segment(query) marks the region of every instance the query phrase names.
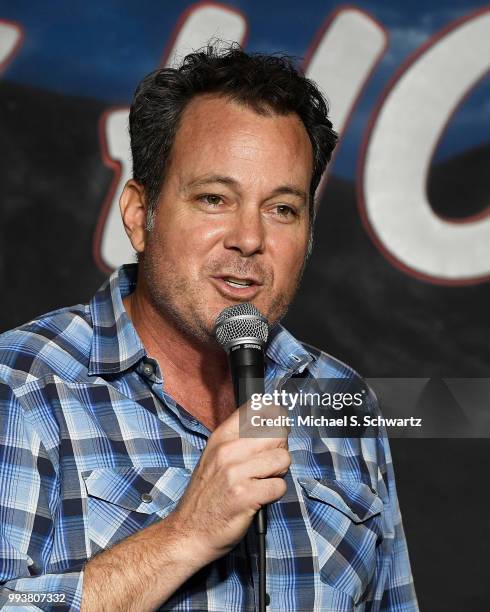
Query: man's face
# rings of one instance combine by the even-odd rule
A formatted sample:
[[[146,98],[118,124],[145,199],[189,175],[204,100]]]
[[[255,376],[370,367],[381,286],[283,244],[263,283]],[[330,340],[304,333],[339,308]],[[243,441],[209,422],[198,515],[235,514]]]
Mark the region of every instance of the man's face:
[[[223,308],[242,302],[252,302],[272,324],[279,320],[292,300],[300,280],[309,236],[308,195],[312,171],[312,147],[302,122],[296,114],[263,116],[246,107],[220,97],[203,96],[193,99],[184,112],[177,132],[163,186],[156,209],[153,229],[146,236],[142,274],[152,303],[157,312],[195,340],[209,342],[216,318]]]

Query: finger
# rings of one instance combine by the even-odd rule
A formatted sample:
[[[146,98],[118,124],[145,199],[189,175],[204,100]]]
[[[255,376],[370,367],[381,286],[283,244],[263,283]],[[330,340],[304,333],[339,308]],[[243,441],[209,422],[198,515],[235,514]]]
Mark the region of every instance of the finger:
[[[287,410],[281,406],[266,406],[260,411],[255,411],[250,408],[250,402],[235,410],[223,423],[216,428],[210,438],[210,442],[214,445],[232,441],[241,438],[247,438],[251,439],[256,438],[275,438],[282,441],[281,446],[287,447],[286,442],[290,429],[285,418],[289,416]],[[269,421],[266,419],[276,419],[282,417],[282,425],[268,426]]]
[[[287,450],[280,448],[263,451],[247,461],[239,464],[236,469],[236,477],[244,480],[256,478],[254,479],[268,478],[280,476],[284,476],[288,471],[291,464],[291,456]]]
[[[252,459],[262,454],[263,452],[278,449],[283,452],[287,452],[287,440],[272,438],[240,438],[236,440],[224,442],[214,447],[209,447],[210,458],[217,469],[229,467],[230,465],[245,464]]]
[[[287,485],[284,479],[280,477],[272,477],[274,478],[256,479],[251,481],[250,486],[251,495],[254,497],[261,506],[274,502],[283,497],[287,490]]]
[[[256,410],[252,408],[250,402],[239,408],[240,415],[239,424],[239,433],[240,437],[268,437],[287,438],[291,429],[291,414],[285,407],[278,405],[263,406],[262,408]]]
[[[239,426],[240,414],[238,410],[236,410],[216,428],[210,437],[213,441],[213,443],[217,444],[228,441],[236,440],[239,436]]]

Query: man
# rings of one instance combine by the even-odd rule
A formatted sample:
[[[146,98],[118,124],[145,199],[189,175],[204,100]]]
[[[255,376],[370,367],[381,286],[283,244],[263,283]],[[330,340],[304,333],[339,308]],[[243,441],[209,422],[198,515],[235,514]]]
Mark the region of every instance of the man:
[[[208,50],[187,56],[180,68],[158,70],[141,81],[129,113],[134,176],[126,185],[120,199],[122,220],[139,262],[117,270],[89,303],[52,312],[1,337],[1,545],[0,574],[3,602],[33,594],[46,596],[32,609],[111,610],[256,610],[258,593],[257,548],[250,522],[259,508],[268,503],[267,579],[270,610],[417,610],[417,606],[398,505],[387,439],[381,434],[370,438],[290,436],[241,438],[227,358],[212,334],[216,316],[228,305],[250,301],[267,317],[271,329],[266,350],[266,380],[331,377],[339,380],[339,388],[359,377],[332,357],[299,343],[279,323],[297,289],[311,242],[314,213],[313,195],[336,141],[321,93],[284,58],[246,54],[235,46],[225,51]],[[377,414],[375,399],[367,396],[368,411]]]

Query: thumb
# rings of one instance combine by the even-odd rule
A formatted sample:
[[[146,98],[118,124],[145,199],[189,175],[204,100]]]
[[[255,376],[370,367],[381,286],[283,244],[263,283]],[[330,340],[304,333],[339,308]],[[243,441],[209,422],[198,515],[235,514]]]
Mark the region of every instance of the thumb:
[[[239,409],[236,409],[215,429],[211,437],[215,443],[222,443],[235,440],[239,437]]]

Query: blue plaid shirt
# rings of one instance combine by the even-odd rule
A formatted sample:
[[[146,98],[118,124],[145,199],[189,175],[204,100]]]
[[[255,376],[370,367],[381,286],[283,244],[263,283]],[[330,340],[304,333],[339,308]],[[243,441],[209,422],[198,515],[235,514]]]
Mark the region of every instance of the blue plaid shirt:
[[[18,594],[25,610],[80,610],[85,562],[94,555],[168,515],[175,508],[206,445],[210,431],[165,393],[160,365],[148,356],[124,308],[122,298],[134,290],[138,266],[131,264],[118,269],[88,303],[54,311],[0,336],[0,606],[9,611],[9,597]],[[297,433],[288,440],[293,463],[285,477],[288,492],[268,509],[267,582],[271,612],[308,611],[386,610],[404,612],[418,610],[398,503],[387,436],[366,437],[318,437]],[[243,541],[228,554],[196,572],[160,609],[240,612],[258,609],[257,545],[251,528]],[[298,342],[279,324],[272,330],[266,353],[266,384],[302,373],[303,378],[338,378],[340,388],[345,380],[360,380],[356,373],[328,355]],[[369,394],[369,411],[378,414],[376,400]],[[55,606],[54,595],[64,600]]]

